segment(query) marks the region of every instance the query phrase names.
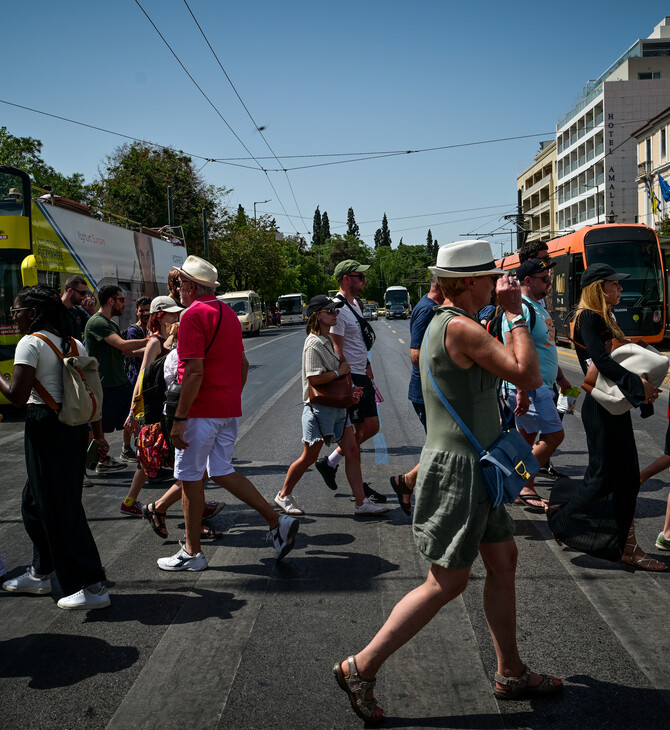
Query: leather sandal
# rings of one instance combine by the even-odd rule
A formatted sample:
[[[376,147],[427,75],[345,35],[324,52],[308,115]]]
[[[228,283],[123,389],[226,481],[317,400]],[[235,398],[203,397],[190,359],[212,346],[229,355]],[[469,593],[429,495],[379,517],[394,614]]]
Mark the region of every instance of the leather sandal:
[[[155,508],[155,503],[150,503],[152,504],[143,505],[142,508],[143,517],[147,520],[155,533],[163,539],[167,539],[168,535],[165,522],[166,513],[157,511]],[[155,518],[157,518],[157,523]]]
[[[561,680],[550,675],[540,675],[543,679],[538,685],[529,687],[528,682],[530,678],[530,671],[526,665],[522,674],[517,677],[506,677],[496,672],[494,676],[494,682],[510,688],[506,690],[499,689],[494,683],[493,688],[493,693],[497,698],[507,700],[516,700],[536,696],[548,696],[555,695],[561,692],[563,688],[563,684]]]
[[[391,486],[396,494],[401,508],[406,515],[411,515],[412,511],[411,502],[404,502],[402,498],[404,496],[413,494],[411,490],[407,487],[404,474],[399,475],[394,477],[393,476],[389,479]]]
[[[371,724],[379,724],[383,719],[383,710],[378,704],[376,698],[366,699],[367,692],[374,689],[376,680],[364,680],[360,677],[354,657],[350,655],[347,659],[349,671],[348,677],[343,674],[341,662],[336,663],[332,669],[339,686],[347,693],[353,710],[360,718]]]
[[[645,553],[639,546],[635,537],[634,528],[631,528],[628,535],[623,555],[621,559],[621,564],[624,569],[629,570],[637,568],[643,570],[653,572],[664,572],[668,570],[667,564],[652,557]],[[639,549],[642,555],[635,560],[635,552]]]

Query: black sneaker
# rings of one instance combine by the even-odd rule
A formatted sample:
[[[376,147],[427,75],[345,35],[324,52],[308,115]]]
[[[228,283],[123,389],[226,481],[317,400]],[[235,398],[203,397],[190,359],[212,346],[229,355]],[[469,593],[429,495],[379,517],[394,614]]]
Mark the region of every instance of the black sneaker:
[[[539,473],[541,475],[555,480],[561,478],[565,478],[568,476],[555,469],[551,463],[550,463],[544,467],[541,467]]]
[[[387,499],[386,495],[384,495],[372,489],[367,482],[363,482],[363,487],[364,493],[370,502],[379,503],[386,503]]]
[[[327,456],[317,460],[315,464],[316,469],[321,475],[327,487],[333,490],[337,490],[337,484],[335,478],[338,467],[331,467],[327,462]]]

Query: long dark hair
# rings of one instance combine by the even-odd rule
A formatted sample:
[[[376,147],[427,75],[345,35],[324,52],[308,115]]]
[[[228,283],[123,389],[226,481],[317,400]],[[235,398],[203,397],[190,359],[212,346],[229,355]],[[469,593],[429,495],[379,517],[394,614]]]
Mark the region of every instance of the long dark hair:
[[[53,329],[62,339],[61,348],[65,355],[70,351],[70,336],[71,328],[68,310],[62,302],[57,291],[54,288],[41,284],[35,286],[23,288],[17,295],[17,299],[21,305],[35,309],[37,315],[29,327],[29,334],[47,328]]]

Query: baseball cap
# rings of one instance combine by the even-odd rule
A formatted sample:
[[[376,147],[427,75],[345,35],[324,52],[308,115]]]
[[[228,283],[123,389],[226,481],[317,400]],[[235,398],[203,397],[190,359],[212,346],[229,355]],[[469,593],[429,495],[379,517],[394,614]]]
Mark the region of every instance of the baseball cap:
[[[181,312],[184,308],[177,304],[171,297],[165,296],[159,296],[151,300],[150,313],[165,312],[176,313]]]
[[[523,282],[525,278],[551,269],[556,266],[556,262],[552,261],[546,261],[536,258],[525,260],[518,268],[516,274],[518,281]]]
[[[311,316],[312,314],[322,310],[329,310],[338,309],[344,305],[344,301],[340,299],[332,300],[328,296],[321,294],[322,295],[317,295],[310,300],[306,311],[308,316]]]
[[[371,266],[360,264],[358,261],[349,259],[341,262],[335,267],[334,274],[335,278],[339,281],[346,275],[353,273],[362,273],[368,270]]]
[[[581,286],[584,287],[597,281],[603,280],[608,281],[617,281],[629,278],[631,274],[617,273],[614,268],[607,264],[601,263],[596,263],[589,266],[583,273],[581,279]]]

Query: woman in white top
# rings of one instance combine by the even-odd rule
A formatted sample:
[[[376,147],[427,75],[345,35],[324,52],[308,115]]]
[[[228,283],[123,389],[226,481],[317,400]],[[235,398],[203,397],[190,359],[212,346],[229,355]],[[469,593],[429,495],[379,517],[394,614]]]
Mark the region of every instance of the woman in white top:
[[[48,407],[34,388],[40,383],[58,404],[63,402],[63,361],[49,345],[31,334],[43,335],[56,345],[64,355],[69,355],[71,347],[68,313],[55,289],[42,285],[22,289],[9,312],[23,337],[16,347],[12,379],[8,382],[0,377],[0,392],[17,407],[27,404],[25,423],[25,451],[27,479],[22,498],[22,513],[25,528],[33,544],[33,561],[26,573],[3,583],[3,588],[11,592],[43,595],[51,592],[50,573],[54,571],[65,596],[58,601],[58,606],[65,609],[87,609],[109,607],[110,599],[103,583],[105,576],[95,542],[91,533],[81,501],[88,437],[88,425],[68,426],[59,421],[57,412]],[[94,436],[101,444],[100,452],[104,456],[109,449],[99,421],[91,424]],[[75,340],[79,355],[87,354],[82,343]]]
[[[329,383],[350,372],[350,365],[345,361],[340,361],[334,350],[329,330],[336,323],[339,310],[343,305],[342,300],[332,300],[324,295],[317,295],[311,299],[307,308],[308,320],[306,327],[307,335],[303,350],[302,363],[302,378],[304,407],[302,417],[303,441],[303,454],[289,467],[283,487],[273,501],[288,515],[300,516],[305,514],[292,497],[292,490],[308,468],[315,463],[324,443],[338,442],[346,459],[346,475],[356,501],[355,514],[360,515],[380,514],[389,510],[386,505],[369,502],[364,493],[357,443],[351,423],[347,424],[347,409],[318,405],[311,405],[309,399],[309,383],[314,386]],[[360,389],[354,388],[355,394],[360,398]]]

